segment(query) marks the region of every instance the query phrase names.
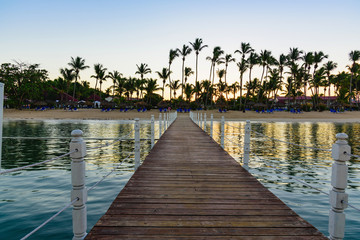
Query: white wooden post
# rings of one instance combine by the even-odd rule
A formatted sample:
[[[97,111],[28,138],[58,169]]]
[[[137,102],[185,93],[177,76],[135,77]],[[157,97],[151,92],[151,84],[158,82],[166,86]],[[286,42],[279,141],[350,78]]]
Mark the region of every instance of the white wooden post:
[[[221,147],[224,148],[224,134],[225,136],[224,129],[224,125],[225,121],[224,116],[222,116],[221,121]]]
[[[201,112],[200,117],[200,128],[203,129],[203,125],[202,127],[203,123],[203,115]]]
[[[213,114],[211,114],[210,130],[210,135],[212,139],[213,137]]]
[[[251,124],[250,120],[247,120],[245,126],[244,146],[243,152],[244,150],[243,164],[246,168],[248,167],[250,152],[250,142],[251,128]]]
[[[134,167],[136,172],[137,169],[140,165],[140,127],[139,118],[136,118],[135,121],[134,130],[135,128],[135,150],[134,148],[135,154],[135,165]]]
[[[199,112],[197,112],[197,125],[199,125],[199,120],[200,116],[199,118]]]
[[[160,112],[159,117],[159,139],[161,137],[162,133],[162,115]]]
[[[167,113],[166,117],[167,115],[166,122],[166,129],[168,129],[169,125],[169,113]]]
[[[163,132],[167,131],[166,130],[166,113],[164,113],[163,120],[163,127],[164,131]]]
[[[70,153],[71,161],[71,179],[72,183],[71,200],[72,201],[77,198],[80,199],[73,204],[72,220],[73,224],[73,240],[78,240],[82,239],[87,235],[86,231],[87,227],[87,211],[86,207],[87,197],[87,190],[85,186],[85,165],[84,158],[86,155],[86,143],[82,140],[83,132],[80,130],[74,130],[71,132],[72,138],[70,145],[70,151],[74,153]]]
[[[0,83],[0,170],[2,165],[1,163],[2,161],[2,147],[3,125],[3,115],[4,99],[4,84],[2,83]]]
[[[154,140],[155,136],[153,135],[155,135],[154,124],[154,115],[151,115],[151,150],[154,146]]]
[[[332,149],[332,158],[334,159],[334,163],[332,165],[332,171],[331,182],[332,188],[330,191],[329,199],[331,207],[329,214],[329,223],[328,230],[330,235],[330,239],[334,240],[337,239],[344,239],[345,223],[345,215],[343,212],[346,207],[347,209],[348,195],[344,192],[347,186],[348,176],[348,166],[346,165],[346,161],[350,160],[350,156],[346,154],[351,154],[351,147],[347,144],[348,134],[343,133],[336,134],[337,141],[333,144]]]
[[[207,121],[206,116],[207,118],[206,113],[204,113],[204,130],[206,133],[206,127]]]

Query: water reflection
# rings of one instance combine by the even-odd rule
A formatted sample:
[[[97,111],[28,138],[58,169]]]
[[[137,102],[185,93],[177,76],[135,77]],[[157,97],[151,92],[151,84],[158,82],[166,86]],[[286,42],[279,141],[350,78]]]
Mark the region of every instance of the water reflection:
[[[327,122],[313,123],[309,122],[297,123],[282,122],[278,123],[270,123],[254,122],[251,129],[262,134],[251,133],[251,151],[259,157],[252,154],[250,161],[250,172],[255,176],[267,187],[298,213],[324,233],[327,234],[327,226],[329,206],[328,197],[311,188],[307,187],[291,178],[292,175],[326,192],[331,188],[330,182],[332,158],[331,152],[299,147],[285,143],[289,142],[316,148],[331,149],[332,145],[336,140],[336,133],[345,132],[349,137],[349,144],[352,148],[352,154],[360,155],[360,123],[333,123]],[[244,130],[235,128],[244,128],[245,122],[231,122],[225,125],[225,148],[237,161],[241,162],[243,153],[243,140]],[[360,187],[360,159],[352,158],[348,163],[349,169],[349,177],[347,193],[349,194],[349,201],[356,206],[360,205],[359,191]],[[346,239],[356,239],[360,234],[360,230],[354,226],[360,226],[359,213],[352,209],[346,209]],[[220,123],[216,122],[213,127],[216,132],[220,133]],[[214,139],[220,144],[220,136],[215,134]],[[285,142],[277,141],[273,139],[280,139]],[[261,135],[261,134],[267,135],[270,139]]]
[[[303,148],[285,143],[290,142],[317,148],[330,149],[335,140],[336,133],[343,132],[347,133],[354,154],[360,155],[360,124],[356,123],[269,123],[255,122],[251,124],[253,130],[269,137],[252,133],[251,149],[258,157],[251,155],[249,171],[280,198],[308,221],[327,234],[327,222],[329,206],[327,197],[293,180],[290,176],[295,176],[327,192],[330,188],[330,176],[332,160],[329,152]],[[0,236],[11,236],[21,228],[23,232],[19,231],[18,239],[38,225],[56,208],[69,200],[70,178],[70,158],[65,158],[20,172],[2,176],[0,210],[6,219],[2,224],[3,228],[0,232]],[[126,158],[119,171],[115,172],[105,184],[93,191],[89,197],[89,229],[95,223],[124,185],[133,172],[134,158],[133,152],[134,140],[124,140],[106,148],[89,151],[86,160],[87,186],[92,185]],[[84,138],[118,138],[130,133],[129,138],[134,139],[134,126],[132,121],[54,121],[10,121],[4,122],[3,136],[44,137],[70,137],[71,130],[80,129],[84,132]],[[58,138],[45,140],[4,139],[2,168],[7,169],[45,160],[69,151],[69,139]],[[241,164],[243,154],[243,139],[245,123],[233,121],[225,125],[225,149]],[[349,176],[348,189],[349,199],[354,205],[359,206],[360,172],[358,159],[352,158],[349,163]],[[60,217],[55,223],[59,225],[64,233],[53,233],[51,229],[45,228],[38,237],[57,239],[71,238],[71,227],[68,223],[71,218],[71,210]],[[355,239],[360,234],[360,230],[355,227],[360,225],[359,214],[347,208],[346,239]],[[150,140],[144,140],[150,136],[151,127],[149,122],[142,122],[140,135],[141,141],[141,158],[143,161],[150,149]],[[86,139],[87,148],[92,148],[113,140]],[[219,142],[220,124],[214,122],[214,139]],[[158,138],[158,128],[156,124],[155,131]],[[286,142],[280,142],[270,138],[280,139]],[[210,131],[209,121],[206,130]],[[19,216],[23,217],[19,224]],[[40,201],[46,199],[46,203]]]

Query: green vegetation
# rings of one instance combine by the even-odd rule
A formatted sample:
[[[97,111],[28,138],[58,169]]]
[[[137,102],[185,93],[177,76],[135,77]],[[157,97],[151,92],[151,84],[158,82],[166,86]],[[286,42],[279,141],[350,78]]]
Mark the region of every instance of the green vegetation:
[[[269,50],[262,50],[256,53],[249,43],[240,43],[240,49],[234,51],[235,57],[223,51],[220,46],[214,47],[211,56],[205,57],[210,63],[209,79],[198,81],[198,64],[200,52],[207,47],[201,38],[198,38],[188,46],[184,44],[181,49],[170,49],[169,54],[168,66],[155,72],[162,81],[159,86],[157,79],[145,78],[152,71],[147,63],[141,63],[134,74],[138,74],[141,78],[125,77],[117,70],[110,71],[99,63],[93,65],[94,74],[90,77],[95,79],[95,88],[91,88],[88,81],[80,81],[80,72],[88,67],[82,57],[72,58],[68,64],[70,68],[62,68],[58,78],[49,81],[47,70],[40,68],[38,64],[10,63],[3,63],[0,68],[0,81],[5,84],[6,105],[20,109],[25,106],[55,105],[55,100],[59,104],[78,104],[78,100],[83,100],[88,105],[93,105],[93,101],[101,101],[106,104],[105,98],[111,96],[118,106],[127,105],[153,107],[160,107],[225,108],[237,110],[282,107],[296,107],[306,111],[311,110],[323,110],[327,108],[342,107],[358,108],[360,84],[360,51],[354,50],[348,54],[350,63],[345,71],[334,74],[337,64],[329,60],[327,55],[321,51],[311,52],[305,52],[297,48],[290,48],[288,54],[282,54],[276,59]],[[171,64],[180,56],[182,57],[181,80],[172,80]],[[228,68],[229,64],[236,64],[239,74],[239,79],[229,85],[228,74]],[[194,51],[196,60],[195,73],[191,67],[185,65],[185,58]],[[109,79],[113,82],[111,86],[103,92],[102,84]],[[261,75],[257,76],[252,75],[255,67],[261,68]],[[170,100],[164,100],[166,87],[170,93]],[[190,84],[188,79],[195,76],[195,84]],[[286,96],[282,103],[278,102],[279,96]],[[332,93],[337,97],[336,101],[329,98]],[[249,75],[249,79],[244,79],[245,72]],[[234,58],[240,56],[239,61]],[[157,94],[158,90],[162,95]]]

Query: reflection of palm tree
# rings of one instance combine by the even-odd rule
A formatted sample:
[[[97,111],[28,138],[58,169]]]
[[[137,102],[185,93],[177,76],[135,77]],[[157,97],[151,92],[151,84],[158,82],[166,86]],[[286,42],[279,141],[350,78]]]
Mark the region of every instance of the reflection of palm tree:
[[[194,43],[191,43],[190,41],[191,47],[192,45],[194,52],[195,50],[196,58],[196,74],[195,85],[198,81],[198,58],[199,52],[204,48],[209,46],[205,45],[202,45],[202,41],[203,42],[201,38],[196,38]]]
[[[164,98],[164,94],[166,79],[169,77],[170,73],[168,69],[167,68],[163,68],[161,72],[157,71],[156,73],[158,74],[159,78],[161,78],[163,81],[162,93],[162,97]]]
[[[185,71],[184,69],[185,57],[189,54],[191,53],[192,49],[188,46],[184,44],[182,48],[183,49],[177,49],[177,50],[182,57],[183,62],[182,63],[182,78],[181,87],[182,85],[181,97],[183,97],[183,93],[184,79],[184,71]]]
[[[81,59],[83,58],[77,56],[75,59],[72,56],[71,58],[71,62],[67,64],[72,67],[72,69],[75,73],[75,80],[73,92],[73,101],[75,98],[75,92],[77,80],[81,77],[79,77],[79,72],[85,69],[90,67],[88,66],[86,66],[85,63],[85,59]]]

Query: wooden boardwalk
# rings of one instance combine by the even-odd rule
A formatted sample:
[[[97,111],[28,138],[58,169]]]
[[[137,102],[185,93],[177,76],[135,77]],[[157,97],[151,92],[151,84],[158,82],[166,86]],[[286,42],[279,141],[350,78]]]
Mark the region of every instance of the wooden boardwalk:
[[[328,239],[315,228],[300,217],[260,183],[244,169],[224,150],[185,115],[180,114],[177,119],[156,144],[149,155],[114,201],[104,216],[100,219],[85,239],[194,239],[198,240],[215,239]]]

